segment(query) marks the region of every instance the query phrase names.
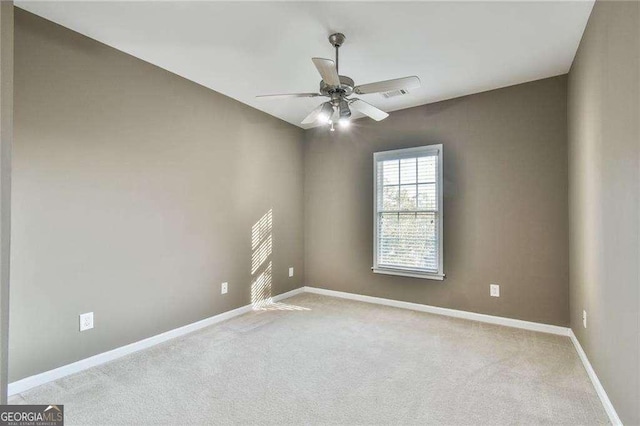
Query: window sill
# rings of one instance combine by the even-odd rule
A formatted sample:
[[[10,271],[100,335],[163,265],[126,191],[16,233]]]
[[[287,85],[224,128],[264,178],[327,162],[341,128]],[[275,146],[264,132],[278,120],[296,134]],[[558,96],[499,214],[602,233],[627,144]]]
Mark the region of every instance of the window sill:
[[[443,281],[446,275],[442,274],[424,273],[411,271],[399,270],[395,269],[379,268],[372,268],[373,273],[408,277],[434,280]]]

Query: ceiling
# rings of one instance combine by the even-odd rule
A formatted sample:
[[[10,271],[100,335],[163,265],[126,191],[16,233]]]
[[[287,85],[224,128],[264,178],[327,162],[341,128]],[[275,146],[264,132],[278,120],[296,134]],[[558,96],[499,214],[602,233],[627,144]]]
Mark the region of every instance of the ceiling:
[[[381,94],[360,95],[362,99],[388,112],[437,101],[567,73],[570,67],[593,5],[593,1],[409,2],[143,2],[99,2],[15,1],[17,6],[170,71],[300,127],[303,119],[324,98],[272,99],[256,99],[259,94],[317,91],[320,78],[311,61],[312,57],[333,58],[334,52],[326,37],[333,32],[342,32],[348,37],[340,52],[340,73],[351,77],[359,84],[417,74],[423,86],[403,96],[386,99]]]

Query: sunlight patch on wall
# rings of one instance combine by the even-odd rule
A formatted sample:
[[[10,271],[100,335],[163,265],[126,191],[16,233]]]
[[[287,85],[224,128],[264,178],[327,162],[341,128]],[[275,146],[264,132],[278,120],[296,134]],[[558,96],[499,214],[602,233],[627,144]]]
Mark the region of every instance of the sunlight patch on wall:
[[[267,304],[272,303],[272,296],[271,292],[272,282],[272,262],[269,262],[265,270],[258,275],[252,283],[251,288],[251,301],[254,308]]]
[[[271,237],[272,233],[272,208],[267,213],[260,218],[252,227],[252,250],[255,250],[266,237]]]
[[[272,262],[270,258],[272,254],[272,208],[252,226],[251,237],[252,252],[251,267],[252,282],[251,287],[251,302],[254,308],[267,304],[272,303]]]
[[[251,272],[253,276],[256,272],[272,254],[272,236],[268,235],[264,241],[253,251],[252,256],[252,267]]]
[[[272,236],[273,224],[273,213],[271,208],[252,226],[251,237],[252,254],[251,261],[251,274],[252,278],[251,291],[251,302],[254,310],[306,311],[311,309],[302,307],[280,303],[274,303],[272,297],[273,264],[271,259],[273,248],[273,240]]]

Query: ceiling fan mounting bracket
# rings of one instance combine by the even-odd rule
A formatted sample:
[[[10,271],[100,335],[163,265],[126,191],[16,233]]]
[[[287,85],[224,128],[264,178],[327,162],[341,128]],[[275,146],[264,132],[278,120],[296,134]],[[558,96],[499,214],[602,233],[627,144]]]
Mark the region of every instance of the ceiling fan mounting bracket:
[[[346,38],[345,34],[339,33],[334,33],[329,36],[329,40],[333,47],[340,47],[344,42]]]

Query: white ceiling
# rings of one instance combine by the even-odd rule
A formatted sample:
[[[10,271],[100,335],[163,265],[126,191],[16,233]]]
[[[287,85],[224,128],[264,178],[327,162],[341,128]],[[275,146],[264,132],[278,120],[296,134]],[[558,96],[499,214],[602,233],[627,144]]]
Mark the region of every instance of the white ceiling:
[[[557,75],[568,73],[594,1],[483,2],[250,2],[99,2],[15,1],[17,6],[135,56],[301,127],[300,122],[323,98],[274,99],[255,99],[258,94],[317,91],[320,78],[311,61],[311,57],[333,58],[333,49],[326,37],[333,32],[342,32],[348,37],[340,53],[340,73],[351,77],[359,84],[417,74],[423,87],[411,91],[409,95],[388,99],[379,94],[359,96],[387,112]]]

